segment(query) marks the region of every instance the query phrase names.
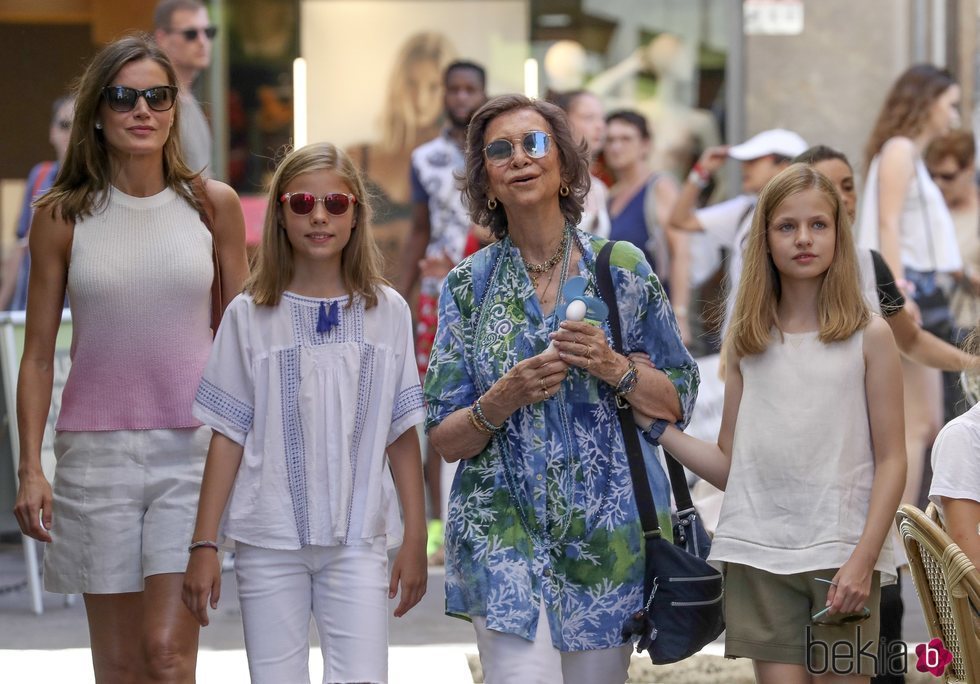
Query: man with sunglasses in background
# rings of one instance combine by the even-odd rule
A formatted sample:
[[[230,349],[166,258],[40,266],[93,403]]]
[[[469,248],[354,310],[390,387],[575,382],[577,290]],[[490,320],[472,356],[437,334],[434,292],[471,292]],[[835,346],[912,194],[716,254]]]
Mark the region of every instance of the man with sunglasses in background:
[[[210,22],[206,6],[199,0],[160,0],[154,12],[155,40],[171,61],[176,72],[178,82],[180,102],[180,135],[183,160],[193,172],[202,171],[205,176],[212,175],[207,167],[211,164],[212,148],[212,135],[208,121],[201,106],[192,92],[193,83],[199,73],[210,66],[212,43],[218,31]]]
[[[16,231],[17,242],[5,259],[0,277],[0,310],[22,311],[26,309],[27,287],[30,264],[30,257],[28,249],[28,234],[34,211],[32,205],[39,196],[51,188],[67,153],[74,114],[74,96],[66,95],[55,100],[52,107],[52,117],[49,132],[49,140],[55,151],[55,160],[42,162],[33,167],[28,176]]]
[[[456,177],[462,174],[465,166],[463,153],[468,125],[473,115],[487,100],[485,68],[471,61],[454,61],[447,66],[443,76],[446,124],[439,136],[415,149],[411,154],[412,225],[398,273],[397,288],[407,301],[418,282],[419,295],[416,313],[416,356],[420,377],[424,378],[436,330],[439,292],[445,275],[462,259],[471,224]],[[427,446],[425,473],[431,509],[428,533],[430,561],[441,564],[442,524],[441,458]]]

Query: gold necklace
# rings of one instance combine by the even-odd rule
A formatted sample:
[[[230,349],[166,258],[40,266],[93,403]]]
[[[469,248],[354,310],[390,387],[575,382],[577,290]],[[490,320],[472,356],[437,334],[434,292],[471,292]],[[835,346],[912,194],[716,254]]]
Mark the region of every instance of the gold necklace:
[[[549,271],[561,260],[566,247],[568,238],[568,230],[563,232],[562,239],[553,255],[545,262],[538,264],[533,264],[529,262],[521,255],[522,261],[536,289],[540,275]]]

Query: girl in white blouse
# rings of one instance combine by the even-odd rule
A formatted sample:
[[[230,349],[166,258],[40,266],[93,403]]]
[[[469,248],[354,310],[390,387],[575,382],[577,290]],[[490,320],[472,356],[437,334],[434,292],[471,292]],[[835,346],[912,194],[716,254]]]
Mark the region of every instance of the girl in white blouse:
[[[749,238],[733,320],[725,344],[727,374],[723,418],[717,444],[708,444],[668,427],[659,442],[685,465],[726,493],[709,560],[726,566],[726,657],[752,657],[759,683],[811,681],[810,676],[829,671],[865,682],[877,665],[869,658],[836,659],[830,665],[811,644],[859,639],[877,645],[879,583],[895,579],[889,531],[904,483],[905,463],[898,350],[886,322],[870,314],[860,291],[849,221],[838,194],[827,177],[800,163],[781,172],[762,191]]]
[[[387,642],[387,602],[401,586],[401,599],[393,614],[400,618],[423,597],[426,585],[424,498],[417,426],[423,419],[423,400],[414,361],[410,312],[404,300],[381,278],[379,252],[366,225],[363,183],[349,158],[334,146],[323,142],[293,151],[282,162],[273,179],[261,248],[246,290],[227,309],[195,401],[195,415],[213,430],[184,587],[184,601],[201,625],[208,625],[207,605],[216,608],[220,592],[219,541],[235,541],[236,571],[252,682],[308,682],[308,629],[311,607],[322,645],[325,681],[386,682],[387,653],[377,645]],[[386,549],[401,543],[388,581]],[[404,540],[399,512],[399,498],[404,515]]]

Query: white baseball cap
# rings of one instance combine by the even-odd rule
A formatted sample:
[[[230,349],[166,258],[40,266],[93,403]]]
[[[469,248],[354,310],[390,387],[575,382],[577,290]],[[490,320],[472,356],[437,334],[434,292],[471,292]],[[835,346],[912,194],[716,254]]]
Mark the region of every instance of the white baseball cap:
[[[728,154],[731,158],[741,161],[748,161],[774,154],[789,158],[795,157],[808,149],[808,145],[802,137],[796,133],[785,129],[771,129],[759,133],[742,143],[729,148]]]

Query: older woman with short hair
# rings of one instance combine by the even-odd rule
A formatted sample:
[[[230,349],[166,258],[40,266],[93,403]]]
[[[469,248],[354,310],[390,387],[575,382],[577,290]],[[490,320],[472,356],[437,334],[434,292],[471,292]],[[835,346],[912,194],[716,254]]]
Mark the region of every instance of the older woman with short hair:
[[[610,348],[608,323],[560,321],[570,279],[581,276],[587,296],[597,297],[595,256],[606,241],[577,230],[589,181],[586,151],[575,144],[563,112],[551,104],[510,94],[490,101],[475,114],[469,126],[464,190],[474,222],[488,226],[500,240],[460,263],[446,278],[440,300],[439,325],[425,386],[428,411],[426,428],[433,446],[448,462],[461,461],[451,493],[446,535],[446,613],[473,621],[487,683],[524,682],[619,684],[626,681],[631,645],[622,643],[621,630],[625,618],[642,606],[644,569],[642,536],[616,406],[617,399],[658,420],[660,432],[668,423],[684,426],[694,405],[698,382],[697,367],[683,345],[662,287],[638,248],[617,242],[609,259],[627,351],[649,355],[654,367],[636,363]]]

